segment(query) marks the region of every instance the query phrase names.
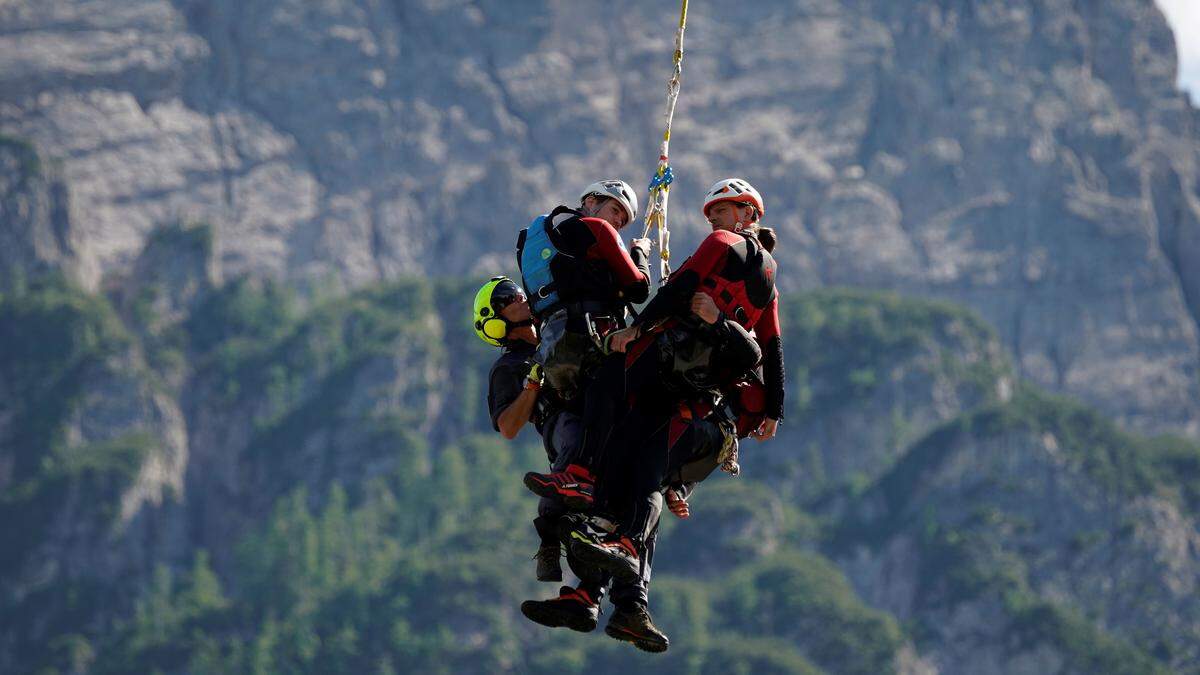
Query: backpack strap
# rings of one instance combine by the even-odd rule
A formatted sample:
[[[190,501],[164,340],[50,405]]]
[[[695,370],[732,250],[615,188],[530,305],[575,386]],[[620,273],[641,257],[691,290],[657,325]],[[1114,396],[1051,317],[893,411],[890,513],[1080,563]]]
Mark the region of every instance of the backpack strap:
[[[516,254],[518,269],[523,275],[523,270],[522,257],[525,244],[528,233],[528,228],[520,230],[516,245]]]

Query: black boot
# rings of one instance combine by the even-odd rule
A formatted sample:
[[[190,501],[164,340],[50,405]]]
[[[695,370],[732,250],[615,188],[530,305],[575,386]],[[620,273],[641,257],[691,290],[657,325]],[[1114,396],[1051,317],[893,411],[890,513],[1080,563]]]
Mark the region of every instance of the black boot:
[[[564,627],[581,632],[589,632],[595,629],[598,623],[599,606],[583,588],[575,589],[564,585],[560,590],[560,596],[549,600],[529,600],[522,603],[521,610],[525,616],[536,623],[549,627]]]
[[[536,577],[538,581],[551,582],[559,582],[563,579],[560,561],[560,545],[556,542],[550,544],[544,543],[540,546],[534,557],[536,561]]]
[[[667,651],[669,644],[669,638],[654,625],[647,609],[638,604],[625,608],[618,608],[607,623],[605,630],[606,634],[618,640],[630,642],[643,651],[658,653]]]

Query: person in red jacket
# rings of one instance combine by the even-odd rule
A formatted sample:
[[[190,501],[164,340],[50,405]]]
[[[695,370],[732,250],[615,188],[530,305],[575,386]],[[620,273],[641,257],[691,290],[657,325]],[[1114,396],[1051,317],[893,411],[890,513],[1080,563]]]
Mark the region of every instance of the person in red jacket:
[[[583,190],[578,208],[560,206],[535,220],[519,236],[517,246],[518,262],[541,340],[535,360],[543,366],[546,385],[565,401],[574,401],[586,388],[588,377],[602,358],[598,343],[608,333],[625,325],[626,304],[645,302],[649,292],[649,239],[635,239],[628,251],[618,232],[637,217],[637,196],[625,182],[611,179],[594,182]],[[582,464],[572,464],[565,470],[547,474],[528,474],[524,484],[539,496],[563,498],[573,509],[589,507],[594,474]],[[584,399],[583,406],[593,405]]]
[[[766,393],[765,418],[750,434],[760,441],[774,437],[783,414],[784,370],[775,281],[776,265],[770,253],[776,243],[773,231],[758,224],[765,211],[760,194],[745,180],[734,178],[719,181],[709,191],[702,211],[714,229],[693,255],[671,277],[642,312],[634,326],[610,335],[610,349],[625,353],[623,369],[615,378],[606,368],[604,381],[617,386],[604,400],[633,401],[625,410],[601,419],[585,419],[585,434],[590,427],[614,429],[599,454],[586,457],[591,466],[604,465],[598,503],[621,523],[613,535],[602,540],[575,538],[571,549],[581,559],[601,565],[619,578],[636,577],[642,566],[638,525],[648,516],[643,497],[651,485],[658,485],[687,458],[675,449],[677,438],[663,420],[673,405],[708,390],[718,390],[756,364],[747,359],[730,369],[732,356],[723,345],[738,343],[721,336],[736,327],[751,332],[761,351]],[[692,309],[716,303],[717,315]]]
[[[621,351],[643,334],[660,329],[669,319],[688,317],[697,292],[709,295],[721,310],[718,319],[729,318],[753,333],[764,355],[764,376],[767,392],[766,419],[752,435],[759,440],[773,438],[783,414],[784,376],[782,340],[775,287],[776,264],[771,254],[776,242],[774,231],[758,224],[765,213],[762,197],[748,182],[735,177],[716,182],[708,191],[702,211],[714,230],[695,252],[672,276],[642,313],[633,327],[610,337],[610,349]]]

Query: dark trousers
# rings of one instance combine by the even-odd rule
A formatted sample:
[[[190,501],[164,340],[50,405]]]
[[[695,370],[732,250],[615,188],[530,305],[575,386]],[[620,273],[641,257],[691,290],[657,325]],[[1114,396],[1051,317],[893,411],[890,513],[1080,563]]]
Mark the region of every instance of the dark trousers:
[[[686,416],[680,405],[683,395],[668,388],[663,382],[659,342],[651,341],[624,355],[605,361],[588,397],[607,402],[591,409],[596,417],[585,416],[585,436],[593,434],[599,448],[590,459],[599,471],[596,502],[602,512],[612,515],[619,524],[619,532],[642,542],[650,541],[648,535],[661,512],[661,490],[664,485],[678,481],[680,470],[686,465],[720,450],[722,438],[720,429],[711,422]]]
[[[623,608],[633,605],[647,606],[650,570],[663,502],[661,494],[656,492],[647,502],[646,527],[641,534],[646,546],[644,569],[640,579],[633,583],[616,581],[612,586],[611,603]],[[583,421],[580,416],[564,411],[547,422],[544,433],[549,435],[546,445],[553,472],[565,471],[568,465],[579,462]],[[538,503],[538,517],[533,521],[542,545],[558,546],[557,522],[567,511],[560,499],[542,497]],[[567,557],[568,566],[580,580],[582,588],[599,603],[610,580],[608,575],[595,567],[582,564],[568,550]]]
[[[617,518],[620,533],[642,541],[661,511],[661,490],[664,485],[679,482],[679,475],[684,466],[718,452],[722,442],[721,430],[714,424],[704,420],[686,418],[679,413],[666,415],[659,411],[634,408],[622,419],[619,430],[605,449],[604,487],[602,507]]]

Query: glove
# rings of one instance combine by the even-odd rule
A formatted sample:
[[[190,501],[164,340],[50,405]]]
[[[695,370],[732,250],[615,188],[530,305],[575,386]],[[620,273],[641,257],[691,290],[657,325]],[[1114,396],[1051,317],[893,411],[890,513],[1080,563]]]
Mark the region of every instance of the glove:
[[[639,238],[631,241],[630,252],[630,257],[639,269],[647,263],[649,259],[651,247],[651,240],[648,238]]]
[[[543,383],[543,370],[541,365],[534,361],[530,366],[527,376],[527,381],[536,385],[539,386]]]

